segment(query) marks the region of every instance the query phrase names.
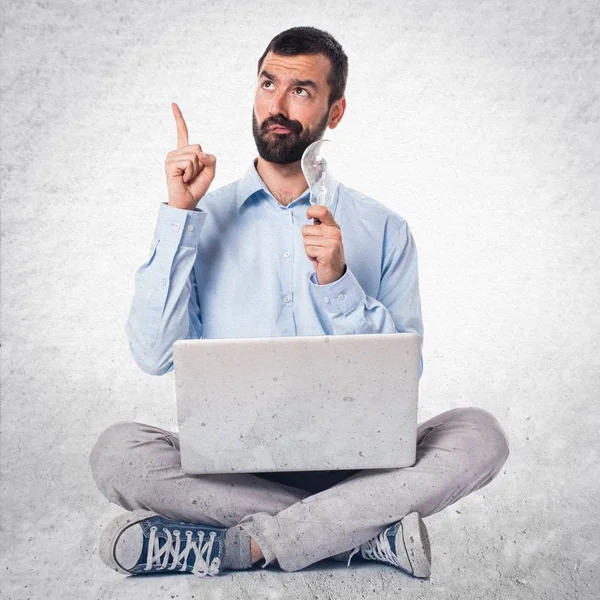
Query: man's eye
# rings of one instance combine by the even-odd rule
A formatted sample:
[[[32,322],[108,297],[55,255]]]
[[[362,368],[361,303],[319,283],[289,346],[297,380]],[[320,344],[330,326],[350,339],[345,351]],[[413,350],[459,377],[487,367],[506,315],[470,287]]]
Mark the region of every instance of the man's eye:
[[[264,83],[263,81],[262,87],[265,87],[267,84],[272,85],[272,82],[270,81],[265,81]]]
[[[309,95],[306,89],[302,88],[296,88],[297,93],[298,92],[300,91],[305,92],[305,96],[309,96]]]

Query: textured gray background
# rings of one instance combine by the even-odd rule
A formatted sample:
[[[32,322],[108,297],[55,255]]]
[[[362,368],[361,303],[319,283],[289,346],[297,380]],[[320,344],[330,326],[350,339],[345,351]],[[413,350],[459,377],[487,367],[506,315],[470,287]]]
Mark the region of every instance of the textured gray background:
[[[1,264],[2,356],[1,467],[2,475],[2,598],[77,598],[519,598],[594,598],[600,589],[596,570],[599,558],[599,297],[598,190],[600,15],[597,1],[392,1],[212,2],[2,2],[2,260]],[[151,377],[136,369],[123,334],[137,267],[146,261],[159,203],[165,200],[164,158],[177,142],[170,101],[178,102],[188,123],[191,139],[218,156],[217,187],[241,176],[256,153],[251,133],[251,109],[257,59],[276,32],[301,23],[328,29],[340,40],[350,58],[347,114],[332,135],[348,166],[341,179],[390,206],[408,220],[418,245],[425,335],[420,420],[455,406],[476,405],[492,411],[510,434],[511,456],[496,481],[428,520],[434,559],[431,581],[417,581],[388,566],[324,563],[301,572],[232,573],[215,579],[186,577],[124,578],[104,567],[96,553],[100,529],[121,510],[100,496],[91,478],[86,457],[98,434],[115,420],[132,419],[174,428],[176,422],[173,376]]]

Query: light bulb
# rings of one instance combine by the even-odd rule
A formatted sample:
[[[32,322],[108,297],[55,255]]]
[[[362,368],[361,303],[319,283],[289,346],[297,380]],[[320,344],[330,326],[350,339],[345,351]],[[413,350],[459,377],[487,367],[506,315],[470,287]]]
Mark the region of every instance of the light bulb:
[[[310,203],[314,205],[319,205],[330,206],[333,202],[334,195],[338,186],[338,182],[334,177],[331,168],[332,159],[331,142],[326,139],[320,139],[308,146],[302,155],[301,166],[303,172],[310,189]]]

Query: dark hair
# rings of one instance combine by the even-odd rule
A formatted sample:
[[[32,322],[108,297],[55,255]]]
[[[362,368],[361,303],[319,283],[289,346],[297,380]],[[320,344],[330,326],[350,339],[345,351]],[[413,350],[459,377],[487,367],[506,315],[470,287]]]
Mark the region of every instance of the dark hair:
[[[329,33],[310,26],[292,27],[280,33],[272,39],[258,62],[257,73],[260,73],[261,66],[265,57],[270,51],[277,55],[292,56],[302,54],[323,54],[327,56],[332,64],[328,77],[327,82],[330,87],[329,106],[344,96],[348,73],[348,58],[339,42]]]

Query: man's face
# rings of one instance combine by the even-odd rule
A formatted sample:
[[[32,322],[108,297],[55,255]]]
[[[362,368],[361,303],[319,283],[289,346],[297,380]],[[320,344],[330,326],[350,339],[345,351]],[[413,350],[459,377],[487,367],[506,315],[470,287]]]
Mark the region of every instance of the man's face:
[[[328,125],[330,113],[328,102],[330,88],[326,81],[331,65],[328,58],[323,54],[311,55],[282,56],[269,52],[263,61],[259,74],[252,117],[253,133],[259,154],[266,161],[279,164],[289,164],[300,160],[305,149],[312,143],[322,137]]]

